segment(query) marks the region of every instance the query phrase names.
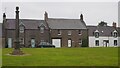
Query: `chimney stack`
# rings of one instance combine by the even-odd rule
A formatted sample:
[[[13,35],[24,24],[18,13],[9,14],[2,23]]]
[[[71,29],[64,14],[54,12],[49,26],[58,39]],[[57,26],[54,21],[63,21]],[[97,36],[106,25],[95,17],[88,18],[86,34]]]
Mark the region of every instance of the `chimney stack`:
[[[113,22],[113,27],[116,28],[116,24],[117,23]]]
[[[44,19],[46,22],[48,19],[48,14],[45,10]]]
[[[6,15],[7,14],[3,13],[3,17],[2,30],[2,37],[5,38],[6,33],[5,34],[6,22]],[[7,43],[3,42],[3,45],[7,45],[5,44]],[[5,42],[7,40],[4,39]]]
[[[4,12],[3,14],[3,18],[6,18],[6,14]]]
[[[83,21],[83,14],[80,15],[80,20]]]
[[[3,13],[3,23],[7,22],[6,21],[6,15],[7,14]]]

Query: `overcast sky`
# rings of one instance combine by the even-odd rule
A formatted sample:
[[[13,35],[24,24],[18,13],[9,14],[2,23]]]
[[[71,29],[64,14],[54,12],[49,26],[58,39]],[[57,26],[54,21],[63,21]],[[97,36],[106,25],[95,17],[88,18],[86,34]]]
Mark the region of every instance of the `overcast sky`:
[[[49,18],[62,18],[75,19],[79,19],[80,17],[81,12],[84,16],[84,21],[85,21],[87,25],[95,25],[99,24],[97,23],[101,21],[105,21],[109,24],[107,25],[112,25],[112,22],[114,22],[118,23],[118,2],[115,1],[111,2],[25,2],[21,1],[23,2],[2,2],[2,6],[1,9],[2,7],[1,16],[3,12],[5,12],[7,16],[7,18],[15,18],[15,7],[18,6],[20,7],[20,18],[29,19],[42,19],[45,17],[43,16],[45,11],[47,11],[49,16]],[[1,23],[2,21],[2,16],[0,19]]]

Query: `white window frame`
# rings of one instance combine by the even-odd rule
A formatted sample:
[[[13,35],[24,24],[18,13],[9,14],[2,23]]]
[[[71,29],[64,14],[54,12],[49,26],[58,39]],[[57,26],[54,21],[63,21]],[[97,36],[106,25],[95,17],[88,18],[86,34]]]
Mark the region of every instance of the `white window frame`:
[[[20,33],[24,33],[24,26],[20,26],[19,29],[19,31]]]
[[[68,31],[68,35],[72,35],[72,31]]]
[[[61,30],[58,30],[58,35],[61,35]]]
[[[43,33],[44,33],[45,28],[43,27],[45,26],[41,26],[40,28],[40,32]]]
[[[79,39],[79,40],[78,44],[81,45],[82,45],[82,39]]]
[[[24,44],[24,38],[20,38],[20,44]],[[21,39],[22,39],[22,40],[21,41]]]
[[[82,30],[78,30],[78,35],[82,35]]]
[[[99,46],[99,41],[100,40],[95,40],[95,46]],[[98,43],[96,42],[98,41]]]

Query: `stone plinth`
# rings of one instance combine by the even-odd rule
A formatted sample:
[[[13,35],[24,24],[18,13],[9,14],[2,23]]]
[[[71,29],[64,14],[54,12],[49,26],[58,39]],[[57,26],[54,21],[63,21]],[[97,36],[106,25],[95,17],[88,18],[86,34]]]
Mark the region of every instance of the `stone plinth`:
[[[14,55],[23,55],[24,54],[21,50],[15,49],[14,49],[12,53],[9,54]]]

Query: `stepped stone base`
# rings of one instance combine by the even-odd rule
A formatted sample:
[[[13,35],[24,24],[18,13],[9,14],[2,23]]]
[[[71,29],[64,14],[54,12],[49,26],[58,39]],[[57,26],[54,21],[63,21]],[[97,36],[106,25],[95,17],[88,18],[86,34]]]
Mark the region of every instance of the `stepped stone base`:
[[[11,53],[9,54],[14,55],[24,55],[24,54],[21,50],[13,49],[15,50]]]

